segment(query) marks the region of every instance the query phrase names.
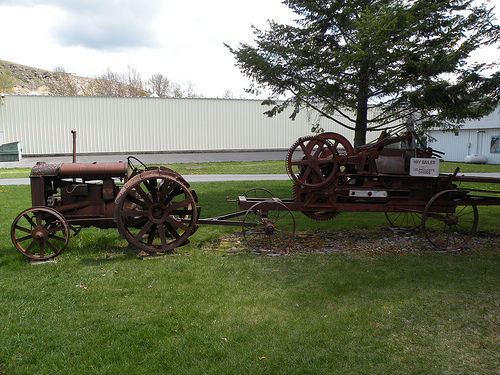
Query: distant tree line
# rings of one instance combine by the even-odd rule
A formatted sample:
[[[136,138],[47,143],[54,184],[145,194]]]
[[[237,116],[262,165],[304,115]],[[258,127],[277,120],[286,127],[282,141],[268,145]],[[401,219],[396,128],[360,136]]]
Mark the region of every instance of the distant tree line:
[[[88,78],[78,77],[65,71],[64,67],[56,67],[52,73],[45,79],[43,83],[49,95],[60,96],[137,97],[145,97],[154,96],[167,98],[171,97],[176,98],[180,98],[184,97],[191,98],[203,97],[204,96],[196,93],[194,84],[190,81],[184,86],[171,81],[161,73],[154,74],[149,78],[144,80],[141,75],[136,69],[129,67],[126,72],[120,73],[113,71],[108,67],[105,73],[92,79]],[[16,85],[16,80],[10,69],[6,68],[0,71],[0,92],[10,93]]]
[[[134,68],[129,67],[125,73],[119,73],[112,71],[109,67],[103,75],[95,77],[89,84],[87,90],[89,96],[135,97],[155,96],[160,97],[172,97],[179,98],[183,97],[194,98],[203,96],[196,93],[194,84],[189,81],[184,89],[180,84],[171,81],[161,73],[155,73],[149,79],[143,80],[140,73]]]

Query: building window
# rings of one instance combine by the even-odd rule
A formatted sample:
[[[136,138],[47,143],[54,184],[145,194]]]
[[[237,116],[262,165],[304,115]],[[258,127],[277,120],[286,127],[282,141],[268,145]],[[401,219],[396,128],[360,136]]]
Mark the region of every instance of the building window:
[[[492,136],[491,139],[490,149],[490,153],[500,153],[500,136]]]
[[[459,132],[457,130],[454,134],[454,136],[459,136]]]

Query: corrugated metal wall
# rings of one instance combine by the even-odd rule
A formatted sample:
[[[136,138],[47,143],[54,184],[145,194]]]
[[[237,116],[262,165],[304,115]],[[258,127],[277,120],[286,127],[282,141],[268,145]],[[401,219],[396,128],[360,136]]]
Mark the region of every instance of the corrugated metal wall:
[[[283,149],[288,149],[299,137],[310,134],[311,124],[318,121],[318,117],[302,111],[294,122],[289,119],[290,110],[271,118],[263,114],[267,109],[257,100],[193,99],[131,98],[7,96],[0,105],[0,130],[3,134],[4,142],[20,141],[24,155],[70,154],[72,150],[72,139],[71,130],[76,130],[78,139],[77,151],[81,154],[97,153],[199,151]],[[353,133],[323,118],[320,125],[326,130],[341,133],[352,141]]]

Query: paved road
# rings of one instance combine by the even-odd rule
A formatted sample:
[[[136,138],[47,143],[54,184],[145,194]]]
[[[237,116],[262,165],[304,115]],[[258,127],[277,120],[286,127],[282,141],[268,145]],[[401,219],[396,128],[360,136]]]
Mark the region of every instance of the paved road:
[[[145,164],[176,163],[183,163],[192,162],[196,163],[207,162],[236,161],[253,161],[276,160],[285,160],[287,155],[287,151],[254,151],[252,152],[230,152],[196,153],[148,154],[135,155]],[[213,174],[209,175],[182,175],[189,182],[231,181],[284,180],[288,180],[289,176],[285,174],[265,174],[259,175],[237,174]],[[72,156],[61,156],[57,157],[34,157],[24,158],[20,161],[14,162],[0,162],[0,168],[31,168],[38,162],[46,162],[50,164],[68,163],[72,162]],[[125,154],[105,155],[77,156],[77,162],[87,163],[96,162],[108,162],[125,161],[128,155]],[[24,185],[29,184],[29,178],[20,178],[16,179],[0,179],[0,185]],[[458,176],[475,176],[495,178],[500,178],[500,173],[459,173]]]
[[[287,150],[283,151],[259,151],[237,152],[211,152],[187,153],[140,154],[132,155],[136,157],[146,164],[188,163],[234,161],[253,161],[276,160],[285,160],[287,156]],[[0,168],[31,168],[38,162],[46,162],[50,164],[72,163],[72,156],[58,156],[56,157],[26,157],[19,161],[11,162],[0,162]],[[129,154],[114,154],[112,155],[103,155],[77,156],[77,162],[87,163],[98,162],[111,162],[126,161]]]
[[[287,180],[291,178],[285,174],[267,174],[257,175],[243,174],[245,175],[237,174],[212,174],[210,175],[183,175],[183,178],[190,183],[197,182],[208,182],[231,181],[238,181],[281,180]],[[30,183],[29,178],[16,178],[14,179],[0,179],[0,186],[5,185],[29,185]]]
[[[139,159],[146,164],[177,163],[194,163],[211,162],[234,161],[253,161],[276,160],[285,160],[287,155],[287,151],[251,151],[247,152],[230,152],[198,153],[146,154],[134,155]],[[221,174],[215,175],[182,175],[189,182],[229,181],[268,180],[289,180],[288,175],[284,174],[274,175],[270,174],[254,175],[228,174]],[[31,168],[38,162],[45,162],[51,164],[72,163],[72,156],[59,156],[57,157],[30,157],[14,162],[0,162],[0,168]],[[77,156],[77,162],[88,163],[97,162],[101,163],[108,162],[126,161],[128,154],[116,154],[114,155],[105,155]],[[0,185],[26,185],[30,183],[28,178],[18,178],[14,179],[0,179]]]

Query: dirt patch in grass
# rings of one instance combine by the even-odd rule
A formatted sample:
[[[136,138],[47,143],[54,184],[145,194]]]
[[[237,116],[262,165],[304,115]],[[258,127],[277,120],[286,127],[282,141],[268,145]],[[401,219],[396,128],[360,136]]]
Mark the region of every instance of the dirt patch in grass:
[[[388,254],[402,255],[411,254],[416,254],[435,250],[419,230],[410,231],[398,230],[390,228],[379,228],[361,229],[356,228],[352,229],[334,229],[297,232],[291,245],[284,251],[280,252],[281,255],[308,254],[315,253],[319,254],[336,253],[343,253],[358,254],[366,256],[374,256]],[[453,253],[462,254],[469,254],[477,251],[500,252],[500,236],[495,233],[479,232],[472,239],[465,248]],[[252,250],[247,247],[241,232],[237,232],[216,240],[206,247],[218,251],[238,253]]]

